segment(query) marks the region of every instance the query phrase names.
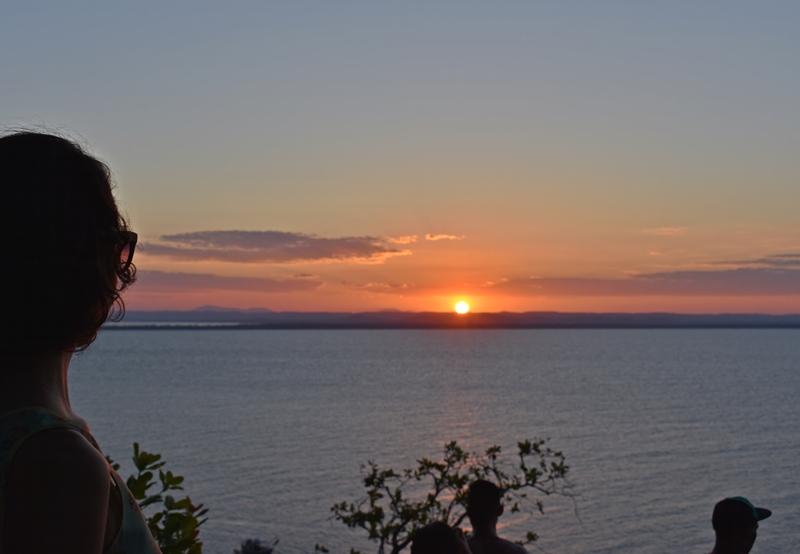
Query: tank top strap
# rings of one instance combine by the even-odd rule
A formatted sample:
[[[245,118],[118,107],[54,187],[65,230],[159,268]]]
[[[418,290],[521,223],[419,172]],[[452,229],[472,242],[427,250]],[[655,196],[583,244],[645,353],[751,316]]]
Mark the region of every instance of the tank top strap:
[[[99,452],[100,448],[93,436],[86,430],[73,421],[42,408],[34,407],[28,407],[19,409],[0,415],[0,469],[5,469],[20,446],[30,437],[40,431],[55,428],[64,428],[77,431],[87,439]]]
[[[147,521],[138,504],[123,480],[115,471],[111,469],[111,476],[121,494],[122,508],[122,522],[119,532],[112,545],[104,554],[161,554],[159,547],[150,532]]]

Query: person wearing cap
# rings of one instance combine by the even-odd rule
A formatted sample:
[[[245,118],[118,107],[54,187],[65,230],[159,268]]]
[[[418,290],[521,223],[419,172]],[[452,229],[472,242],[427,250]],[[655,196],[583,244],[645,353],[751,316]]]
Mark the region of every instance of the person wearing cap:
[[[715,505],[712,517],[712,523],[716,536],[716,542],[711,554],[749,554],[757,537],[758,522],[769,517],[772,512],[768,509],[756,507],[745,498],[741,497],[730,497],[722,500]]]

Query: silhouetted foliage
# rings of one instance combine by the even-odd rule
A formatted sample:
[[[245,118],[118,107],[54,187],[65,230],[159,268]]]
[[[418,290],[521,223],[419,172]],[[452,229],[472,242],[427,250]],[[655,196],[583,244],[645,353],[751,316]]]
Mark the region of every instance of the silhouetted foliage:
[[[491,446],[482,454],[466,452],[454,441],[445,445],[442,461],[435,461],[424,458],[417,461],[416,467],[399,471],[392,469],[381,469],[375,461],[369,461],[362,469],[366,496],[354,502],[342,502],[332,506],[333,517],[351,528],[365,530],[369,538],[378,543],[378,554],[397,554],[409,545],[420,528],[434,521],[445,521],[452,526],[458,525],[465,519],[468,485],[477,478],[493,481],[503,492],[505,506],[511,512],[544,513],[541,496],[556,494],[571,497],[570,485],[566,478],[569,469],[562,453],[547,446],[543,438],[518,443],[514,463],[504,459],[500,446]],[[529,530],[519,544],[531,543],[537,539],[537,535]],[[317,545],[316,552],[327,552],[324,546]],[[352,548],[350,554],[360,554]]]
[[[247,539],[241,542],[240,549],[234,549],[234,554],[273,554],[275,547],[279,541],[275,539],[270,543],[257,539]]]
[[[161,469],[165,464],[161,459],[161,455],[140,451],[138,442],[133,444],[134,452],[133,461],[138,473],[129,477],[125,483],[143,510],[151,506],[158,510],[146,517],[151,533],[164,554],[201,554],[203,542],[198,539],[199,528],[208,518],[201,519],[209,509],[204,509],[202,504],[194,505],[188,496],[177,500],[172,495],[165,495],[168,491],[182,490],[183,477]],[[114,470],[118,470],[120,466],[107,456],[107,460]],[[154,494],[149,491],[155,486],[161,489]],[[155,478],[155,470],[158,470],[158,482]]]

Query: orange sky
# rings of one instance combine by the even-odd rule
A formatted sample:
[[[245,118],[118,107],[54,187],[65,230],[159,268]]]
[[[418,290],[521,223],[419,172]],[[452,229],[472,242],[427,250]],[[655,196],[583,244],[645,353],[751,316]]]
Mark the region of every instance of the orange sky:
[[[432,240],[419,236],[335,239],[292,235],[270,236],[260,232],[242,233],[220,232],[174,237],[172,243],[145,244],[139,252],[140,280],[126,298],[133,309],[192,308],[208,304],[243,308],[264,307],[276,310],[324,311],[353,311],[387,309],[422,311],[449,311],[458,300],[466,300],[474,311],[663,311],[696,313],[743,312],[789,313],[800,310],[800,298],[793,266],[798,257],[779,254],[746,260],[750,244],[744,238],[739,242],[727,239],[707,254],[712,237],[702,237],[701,248],[694,245],[691,228],[661,228],[640,230],[608,241],[600,236],[555,246],[542,245],[528,252],[516,245],[496,246],[462,235],[448,235]],[[539,273],[520,274],[519,267],[537,268]],[[742,231],[743,235],[753,239],[753,232]],[[286,259],[302,254],[306,259]]]

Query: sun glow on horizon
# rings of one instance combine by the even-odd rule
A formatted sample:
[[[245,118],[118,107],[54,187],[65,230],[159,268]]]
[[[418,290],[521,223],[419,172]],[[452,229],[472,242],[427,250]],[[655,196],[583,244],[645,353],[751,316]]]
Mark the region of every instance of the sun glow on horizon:
[[[455,311],[459,314],[465,314],[470,311],[469,310],[469,306],[467,302],[461,301],[455,304]]]

